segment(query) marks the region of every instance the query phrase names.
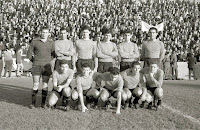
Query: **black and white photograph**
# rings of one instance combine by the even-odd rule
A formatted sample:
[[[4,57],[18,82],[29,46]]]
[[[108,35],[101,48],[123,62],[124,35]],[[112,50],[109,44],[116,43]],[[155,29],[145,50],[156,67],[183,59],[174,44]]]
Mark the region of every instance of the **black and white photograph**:
[[[0,119],[0,130],[200,130],[200,0],[0,0]]]

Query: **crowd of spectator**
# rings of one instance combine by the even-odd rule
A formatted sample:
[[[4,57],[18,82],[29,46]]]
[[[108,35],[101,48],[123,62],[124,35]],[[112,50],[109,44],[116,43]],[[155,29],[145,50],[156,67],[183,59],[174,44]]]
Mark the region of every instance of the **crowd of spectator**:
[[[69,33],[67,37],[73,41],[80,38],[80,31],[81,25],[86,24],[90,26],[92,32],[90,36],[93,40],[101,39],[104,28],[112,28],[112,40],[117,44],[123,41],[121,34],[122,31],[126,29],[131,29],[133,34],[132,41],[136,42],[140,49],[142,42],[148,38],[147,32],[141,32],[141,21],[145,21],[149,24],[154,25],[164,22],[164,30],[158,37],[164,44],[167,52],[172,53],[173,49],[177,55],[177,61],[187,61],[186,58],[187,53],[193,53],[198,62],[200,53],[198,46],[199,45],[200,29],[199,30],[200,23],[199,19],[200,15],[200,3],[188,1],[180,0],[173,1],[169,0],[117,0],[5,0],[0,0],[0,42],[7,46],[14,46],[18,43],[24,45],[24,49],[23,53],[26,54],[26,49],[33,38],[37,38],[42,26],[49,26],[52,40],[58,40],[61,27],[68,27]]]

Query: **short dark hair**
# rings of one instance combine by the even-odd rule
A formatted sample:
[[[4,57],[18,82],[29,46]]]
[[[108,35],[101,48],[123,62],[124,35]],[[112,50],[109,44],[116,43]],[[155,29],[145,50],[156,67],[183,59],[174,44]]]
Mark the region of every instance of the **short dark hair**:
[[[108,72],[109,72],[114,75],[116,75],[120,74],[120,70],[116,67],[110,67],[108,68]]]
[[[156,30],[157,33],[158,31],[159,30],[155,27],[151,27],[149,30],[149,31],[152,30]]]
[[[137,65],[141,65],[139,61],[133,61],[131,65],[131,67],[133,67]]]
[[[149,65],[154,64],[155,64],[159,65],[160,61],[160,60],[156,58],[157,59],[153,59],[149,60]]]
[[[61,66],[63,64],[68,64],[69,62],[68,61],[63,59],[64,60],[62,60],[59,62]]]
[[[63,27],[59,30],[61,31],[65,30],[67,32],[71,31],[69,30],[71,29]]]
[[[91,68],[90,64],[86,63],[82,64],[82,67],[80,68],[88,68],[86,67]]]

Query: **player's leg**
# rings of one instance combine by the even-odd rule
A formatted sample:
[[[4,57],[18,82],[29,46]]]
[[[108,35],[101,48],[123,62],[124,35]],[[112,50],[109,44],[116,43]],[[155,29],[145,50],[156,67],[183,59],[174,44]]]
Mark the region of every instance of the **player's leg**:
[[[75,103],[75,109],[78,110],[76,109],[81,110],[81,107],[79,99],[78,92],[75,88],[72,92],[71,97],[72,99]]]
[[[98,62],[98,67],[97,72],[101,73],[105,72],[103,71],[103,67],[104,67],[102,62]]]
[[[97,107],[98,101],[98,100],[100,93],[97,89],[90,89],[86,94],[86,100],[88,96],[90,101],[88,102],[91,103],[89,102],[94,103],[94,107]]]
[[[54,70],[59,70],[60,66],[60,61],[62,60],[56,59],[55,61]]]
[[[24,66],[21,62],[20,67],[21,65],[21,75],[23,75],[24,71]]]
[[[142,108],[143,106],[144,108],[146,99],[147,88],[143,87],[138,87],[134,89],[133,94],[136,98],[135,98],[134,102],[136,110],[138,107],[139,109],[139,105],[140,103]]]
[[[102,90],[100,94],[100,97],[99,97],[102,102],[105,103],[107,110],[109,108],[111,104],[109,100],[110,95],[111,96],[110,92],[106,89],[105,88],[103,89]]]
[[[78,94],[77,90],[74,89],[71,94],[72,101],[73,100],[75,101],[78,100]]]
[[[36,100],[39,86],[40,76],[41,75],[33,75],[33,84],[32,97],[32,103],[30,107],[32,108],[36,106]]]
[[[149,103],[153,102],[154,98],[154,96],[151,91],[148,90],[146,94],[146,102]]]
[[[65,89],[64,87],[62,91],[63,99],[63,106],[67,107],[66,108],[66,110],[69,110],[70,108],[69,103],[71,99],[71,94],[72,92],[70,87],[65,87]]]
[[[49,97],[48,104],[50,107],[54,107],[56,104],[58,100],[61,96],[59,93],[53,90]]]
[[[114,97],[117,98],[117,107],[116,114],[120,114],[121,105],[122,97],[122,92],[121,92],[117,90],[117,91],[114,92]]]
[[[153,102],[155,107],[156,100],[154,92],[155,92],[156,88],[155,87],[153,88],[149,88],[147,89],[147,93],[145,97],[145,100],[148,104],[148,109],[152,109],[153,105]]]
[[[127,107],[130,106],[131,106],[131,99],[132,95],[131,91],[127,88],[124,88],[122,94],[122,101],[125,102],[125,109],[129,108]],[[125,93],[125,94],[124,95],[124,93]],[[127,98],[127,99],[126,100],[126,98]]]
[[[196,80],[197,80],[196,74],[194,68],[192,68],[192,73],[195,81]]]
[[[8,66],[9,72],[9,77],[11,77],[11,73],[12,69],[13,60],[9,60],[9,68]]]
[[[191,75],[192,71],[189,67],[189,80],[191,80]]]
[[[176,66],[175,71],[175,77],[177,81],[178,78],[178,68]]]
[[[17,63],[16,74],[17,77],[19,77],[19,73],[20,67],[19,63]]]
[[[41,107],[45,108],[46,96],[47,98],[48,92],[48,82],[50,77],[48,76],[42,76],[43,83],[42,81],[43,85],[42,86],[42,100]]]
[[[163,97],[163,89],[161,88],[156,88],[154,92],[155,98],[156,99],[158,100],[157,105],[158,106],[162,105],[161,104],[161,101]]]
[[[133,102],[135,106],[136,109],[140,108],[139,107],[139,101],[138,103],[139,99],[141,99],[142,103],[144,101],[143,97],[145,97],[142,95],[145,95],[145,90],[142,90],[144,89],[140,87],[136,87],[132,92],[132,93],[135,98]],[[147,90],[146,89],[146,91],[147,91]]]
[[[3,65],[3,61],[0,57],[0,79],[2,77]]]
[[[4,73],[3,77],[6,77],[6,75],[8,68],[8,61],[5,61],[5,66]]]
[[[130,68],[131,63],[129,62],[125,62],[121,61],[120,64],[120,72],[121,72],[129,68]]]
[[[50,77],[50,76],[52,73],[52,68],[51,64],[47,64],[43,66],[42,66],[41,70],[42,68],[42,84],[43,82],[42,89],[42,100],[41,107],[46,108],[45,102],[46,100],[46,98],[48,94],[48,84]]]
[[[82,60],[80,59],[78,59],[76,63],[76,66],[77,74],[80,74],[81,72],[82,64]]]

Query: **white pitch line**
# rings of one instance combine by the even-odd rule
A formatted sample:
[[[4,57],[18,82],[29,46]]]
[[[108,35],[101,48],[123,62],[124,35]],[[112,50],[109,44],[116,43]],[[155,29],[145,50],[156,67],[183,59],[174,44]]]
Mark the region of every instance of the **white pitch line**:
[[[162,107],[169,110],[174,113],[184,117],[195,123],[199,124],[200,126],[200,121],[197,119],[189,115],[185,114],[182,112],[171,107],[166,104],[165,105],[163,102]]]

